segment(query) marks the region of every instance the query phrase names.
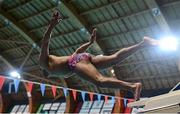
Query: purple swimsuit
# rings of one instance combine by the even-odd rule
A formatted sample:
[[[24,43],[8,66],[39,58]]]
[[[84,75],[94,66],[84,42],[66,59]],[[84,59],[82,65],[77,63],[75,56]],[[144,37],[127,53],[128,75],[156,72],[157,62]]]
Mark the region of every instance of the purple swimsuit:
[[[81,61],[82,60],[88,60],[92,57],[91,56],[89,53],[80,53],[78,54],[73,54],[68,60],[68,67],[72,70],[74,70],[77,63]]]

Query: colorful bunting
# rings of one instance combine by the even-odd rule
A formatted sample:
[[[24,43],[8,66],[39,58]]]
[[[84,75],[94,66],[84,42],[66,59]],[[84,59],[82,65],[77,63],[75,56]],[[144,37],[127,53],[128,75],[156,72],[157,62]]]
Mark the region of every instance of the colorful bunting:
[[[17,79],[13,79],[14,81],[15,93],[19,92],[18,91],[18,87],[19,87],[20,80]]]
[[[53,85],[52,87],[52,91],[54,98],[56,95],[56,90],[57,90],[56,86]]]
[[[76,90],[72,90],[72,92],[74,100],[76,100],[76,95],[77,91]]]
[[[15,79],[9,77],[5,77],[0,75],[0,90],[1,90],[5,80],[5,78],[12,79],[14,80],[14,85],[16,94],[18,91],[18,89],[20,81],[27,82],[27,90],[30,94],[32,92],[33,84],[37,84],[40,85],[41,93],[43,97],[45,93],[45,89],[46,85],[51,87],[54,98],[56,95],[57,88],[62,88],[64,93],[65,97],[67,97],[67,94],[68,90],[72,90],[72,94],[75,101],[77,98],[76,99],[77,95],[77,91],[80,91],[82,96],[83,101],[85,101],[85,96],[86,92],[84,91],[77,90],[66,88],[56,86],[52,85],[44,84],[36,82],[30,82],[25,80],[21,80]],[[87,92],[89,93],[90,101],[93,101],[94,94],[98,95],[97,96],[98,101],[101,101],[101,94],[95,93],[89,92],[91,93]],[[113,96],[103,95],[105,100],[105,103],[109,102],[108,101],[108,97],[111,97],[111,102],[114,103],[115,101],[115,97]],[[134,101],[133,99],[127,100],[129,99],[121,98],[124,99],[124,104],[125,108],[127,105],[128,100],[130,102]],[[121,99],[117,99],[119,106],[121,105]]]
[[[42,96],[44,96],[45,90],[45,84],[40,84],[40,87]]]
[[[89,93],[90,99],[90,101],[93,101],[93,98],[94,94],[93,93]]]
[[[66,98],[67,96],[67,88],[63,88],[63,91]]]
[[[105,96],[105,102],[106,104],[108,100],[108,96]]]
[[[81,95],[84,102],[85,100],[85,92],[81,91]]]
[[[32,92],[33,84],[32,82],[28,82],[27,86],[28,92],[32,93],[30,92]]]
[[[5,81],[5,77],[1,76],[0,77],[0,90],[1,90]]]

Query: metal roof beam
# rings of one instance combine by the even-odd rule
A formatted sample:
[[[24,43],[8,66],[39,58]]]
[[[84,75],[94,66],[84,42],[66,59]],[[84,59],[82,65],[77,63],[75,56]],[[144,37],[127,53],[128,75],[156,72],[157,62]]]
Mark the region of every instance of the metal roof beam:
[[[125,15],[124,16],[116,17],[103,21],[102,21],[98,23],[93,24],[92,26],[95,27],[108,23],[119,20],[125,19],[133,16],[140,15],[145,14],[143,13],[147,13],[151,10],[147,9],[146,10],[138,11],[138,12]]]
[[[93,8],[90,9],[81,13],[80,14],[80,15],[84,15],[92,12],[103,8],[106,7],[117,4],[118,3],[124,2],[126,0],[113,0],[113,1],[107,4],[103,5]]]
[[[96,40],[100,40],[101,41],[109,39],[111,37],[117,37],[121,35],[127,34],[140,31],[141,30],[147,29],[151,29],[155,27],[157,27],[157,25],[151,25],[153,26],[149,26],[142,28],[137,28],[134,30],[122,32],[111,34],[106,36],[102,36]]]
[[[156,59],[150,59],[142,61],[136,61],[128,63],[122,63],[115,66],[121,67],[124,66],[135,65],[144,64],[156,62],[161,62],[159,61],[163,62],[161,61],[165,62],[169,60],[177,58],[177,56],[173,56],[173,57],[166,58]]]
[[[18,8],[22,7],[28,4],[34,0],[25,0],[25,2],[19,5],[15,6],[15,7],[8,10],[7,11],[8,13],[13,11],[17,9]]]
[[[128,78],[123,80],[130,81],[132,81],[135,80],[133,81],[138,80],[145,80],[154,79],[167,78],[179,78],[180,80],[180,76],[179,72],[173,72],[175,73],[163,74],[151,75],[142,77],[132,76],[134,78]]]
[[[7,13],[1,8],[0,9],[0,15],[6,19],[11,22],[11,26],[21,34],[28,42],[32,45],[36,45],[36,46],[37,50],[40,51],[40,47],[37,45],[35,44],[37,43],[35,42],[39,39],[37,38],[32,34],[30,34],[26,28],[20,24],[18,23],[17,22],[12,16]]]
[[[19,49],[28,47],[28,45],[23,45],[9,49],[5,50],[6,51],[1,52],[2,54],[6,53],[10,53],[11,52]]]
[[[33,14],[23,18],[17,21],[19,22],[17,23],[21,23],[27,20],[36,16],[38,16],[42,14],[47,12],[56,8],[57,7],[53,6],[51,7],[46,9]]]
[[[13,43],[20,44],[30,45],[30,43],[21,41],[16,41],[3,39],[0,39],[1,42]]]
[[[52,35],[52,39],[53,39],[63,36],[67,35],[78,32],[80,29],[76,29],[66,32]]]
[[[34,28],[28,31],[31,32],[29,33],[33,32],[43,29],[49,25],[49,23],[47,23],[39,27]],[[68,20],[70,18],[68,17],[64,17],[62,21]]]
[[[24,66],[27,61],[32,53],[34,48],[32,46],[30,50],[28,53],[25,58],[21,64],[19,68],[21,70]]]

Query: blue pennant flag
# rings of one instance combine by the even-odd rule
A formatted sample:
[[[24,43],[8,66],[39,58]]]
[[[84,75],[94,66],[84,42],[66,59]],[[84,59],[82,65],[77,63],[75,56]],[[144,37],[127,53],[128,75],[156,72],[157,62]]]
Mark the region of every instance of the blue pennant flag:
[[[127,105],[127,99],[124,99],[124,107],[128,106]]]
[[[45,90],[45,84],[40,84],[40,87],[42,96],[44,96]]]
[[[99,93],[98,96],[97,95],[98,98],[99,103],[101,99],[101,95]]]
[[[21,80],[15,79],[14,80],[15,93],[17,93],[20,81]]]
[[[67,88],[63,88],[63,91],[66,98],[67,96]]]
[[[115,99],[114,97],[111,97],[111,101],[114,105]]]
[[[81,93],[83,101],[85,101],[85,92],[81,91]]]

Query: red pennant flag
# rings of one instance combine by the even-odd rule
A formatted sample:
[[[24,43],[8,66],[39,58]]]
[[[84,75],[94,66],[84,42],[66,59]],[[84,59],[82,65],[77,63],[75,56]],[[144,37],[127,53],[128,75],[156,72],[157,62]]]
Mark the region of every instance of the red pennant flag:
[[[28,84],[28,92],[32,93],[31,92],[33,87],[33,83],[32,82],[28,82],[27,86]]]
[[[76,100],[76,90],[72,90],[74,100]]]
[[[93,98],[94,94],[93,93],[89,93],[90,99],[90,101],[93,101]]]
[[[6,79],[2,76],[0,76],[0,90],[1,90],[5,80]]]
[[[105,102],[106,104],[108,100],[108,96],[105,96]]]
[[[56,95],[56,88],[57,90],[56,86],[53,85],[52,87],[52,91],[54,98]]]

